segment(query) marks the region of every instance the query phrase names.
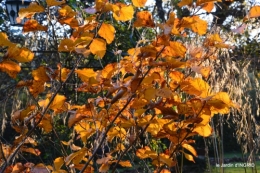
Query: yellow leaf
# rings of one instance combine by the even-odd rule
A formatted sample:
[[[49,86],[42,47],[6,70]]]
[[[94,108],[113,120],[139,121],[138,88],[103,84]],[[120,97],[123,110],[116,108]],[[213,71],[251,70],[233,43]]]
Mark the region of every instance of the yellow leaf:
[[[210,95],[210,90],[209,92],[210,87],[205,81],[200,78],[196,78],[194,79],[188,78],[188,79],[182,82],[181,82],[180,86],[183,91],[191,95],[194,95],[204,98]]]
[[[15,78],[16,78],[17,74],[21,71],[21,67],[16,63],[12,61],[8,60],[3,60],[5,61],[0,62],[0,71],[7,73],[10,77]]]
[[[15,44],[9,41],[7,36],[4,32],[0,32],[0,37],[1,43],[0,41],[0,46],[14,46]]]
[[[65,96],[58,94],[57,94],[54,99],[50,107],[50,109],[51,109],[55,112],[56,112],[63,109],[64,107],[65,102],[66,98]]]
[[[101,72],[101,74],[103,78],[107,78],[108,79],[112,77],[114,73],[117,69],[117,65],[119,64],[116,63],[110,63],[104,67]]]
[[[148,0],[132,0],[133,5],[136,7],[144,7],[147,1]]]
[[[213,35],[209,35],[207,39],[205,40],[204,45],[207,46],[212,46],[220,48],[229,48],[229,45],[225,44],[224,44],[222,40],[218,34],[211,34]]]
[[[40,5],[37,4],[39,3],[31,2],[29,6],[26,8],[22,8],[20,9],[18,14],[20,19],[26,18],[30,18],[36,13],[44,12],[45,8]]]
[[[32,32],[37,31],[47,31],[48,28],[45,26],[40,25],[36,20],[31,19],[31,20],[26,21],[23,26],[23,32],[29,32],[34,31]]]
[[[106,41],[108,44],[112,43],[113,39],[114,41],[115,33],[115,29],[112,25],[104,23],[103,23],[100,28],[98,32],[99,36],[103,37]]]
[[[13,47],[9,47],[8,51],[7,52],[7,57],[11,59],[15,59],[17,61],[22,63],[27,62],[31,62],[34,57],[34,53],[29,50],[30,49],[25,48],[21,48],[14,46]]]
[[[193,130],[193,132],[195,132],[199,134],[199,135],[203,137],[207,137],[211,135],[212,133],[212,129],[209,124],[205,125],[202,125],[198,124],[198,126],[197,124]]]
[[[182,1],[177,4],[179,7],[182,7],[187,5],[190,6],[193,2],[193,0],[180,0]]]
[[[103,39],[97,38],[96,39],[95,38],[89,47],[92,54],[96,55],[100,58],[103,58],[106,52],[106,43]]]
[[[119,164],[123,167],[132,167],[132,165],[130,161],[120,161]]]
[[[114,5],[112,5],[113,11],[113,16],[116,20],[121,21],[127,21],[132,19],[134,14],[134,10],[132,5],[128,5],[128,6],[125,4],[121,3],[117,3]]]
[[[183,152],[186,159],[195,163],[193,156],[184,152]]]
[[[58,67],[59,69],[55,72],[58,73],[57,77],[56,78],[57,80],[61,80],[63,82],[66,80],[71,71],[70,69],[64,68],[63,67],[60,71],[60,67]],[[62,74],[59,74],[60,73]]]
[[[50,6],[48,7],[53,6],[58,6],[63,4],[66,3],[64,0],[60,1],[54,0],[46,0],[47,6]]]
[[[88,150],[86,149],[88,148],[82,148],[82,149],[78,151],[71,154],[65,158],[65,161],[66,165],[69,165],[71,162],[76,165],[76,164],[80,164],[79,163],[85,156]]]
[[[83,68],[85,69],[75,70],[75,71],[78,75],[80,79],[84,82],[89,82],[89,80],[92,76],[93,77],[95,78],[97,74],[96,73],[93,69],[89,68]]]
[[[183,44],[179,42],[171,41],[170,44],[170,46],[166,46],[162,53],[165,57],[165,55],[173,57],[184,57],[186,53],[187,49],[186,48]]]
[[[227,93],[225,92],[220,92],[218,93],[212,97],[211,98],[211,99],[207,101],[207,105],[209,105],[212,112],[213,113],[218,113],[225,114],[229,113],[230,109],[230,107],[234,107],[234,105],[230,99]]]
[[[61,40],[61,42],[58,48],[58,51],[61,52],[69,52],[74,51],[75,43],[70,39],[65,39]]]
[[[55,171],[59,171],[62,166],[64,163],[64,158],[63,157],[59,157],[55,159],[54,162],[54,167]]]
[[[166,154],[162,153],[159,155],[158,161],[159,159],[159,162],[165,163],[167,166],[172,167],[176,164],[175,160],[174,162],[172,158],[170,158],[170,156]]]
[[[118,127],[116,126],[117,127],[112,127],[107,134],[107,140],[110,142],[112,142],[113,138],[116,137],[118,137],[122,139],[120,140],[125,140],[126,136],[126,130],[123,128]]]
[[[186,143],[183,143],[182,146],[184,148],[191,152],[193,155],[197,157],[197,153],[195,149],[193,148],[194,147]]]
[[[153,20],[152,17],[151,13],[148,11],[140,11],[142,12],[137,12],[137,19],[134,23],[134,27],[154,27],[155,25]]]
[[[255,6],[251,8],[248,15],[250,18],[259,17],[260,15],[260,6]]]

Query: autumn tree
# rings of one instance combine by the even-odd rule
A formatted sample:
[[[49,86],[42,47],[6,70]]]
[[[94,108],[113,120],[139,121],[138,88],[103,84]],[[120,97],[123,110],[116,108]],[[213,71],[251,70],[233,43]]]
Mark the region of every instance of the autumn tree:
[[[192,163],[197,155],[194,145],[196,136],[208,137],[212,134],[213,130],[210,124],[211,118],[216,114],[228,114],[231,108],[238,109],[238,105],[231,100],[228,93],[216,88],[211,81],[211,75],[216,74],[219,58],[222,52],[233,49],[220,35],[218,29],[209,31],[208,22],[200,17],[200,9],[210,13],[217,1],[190,1],[184,0],[177,3],[179,12],[188,6],[191,12],[188,16],[177,15],[175,11],[170,9],[164,14],[165,22],[161,12],[156,16],[145,8],[146,0],[134,0],[128,3],[97,0],[93,3],[89,3],[90,7],[82,9],[64,1],[46,0],[48,1],[32,2],[29,7],[19,11],[18,21],[24,18],[28,19],[23,26],[23,33],[28,34],[24,41],[28,44],[20,45],[11,41],[5,32],[0,33],[0,47],[5,52],[1,56],[0,71],[13,82],[12,92],[5,100],[12,99],[14,103],[11,112],[4,115],[11,120],[3,123],[8,124],[15,130],[16,137],[7,142],[1,139],[0,155],[2,172],[50,172],[92,172],[96,171],[105,172],[109,170],[115,172],[119,166],[138,168],[135,160],[139,160],[145,169],[156,172],[170,172],[176,168],[178,164],[177,156],[182,155]],[[60,154],[49,162],[26,162],[28,154],[34,155],[43,160],[39,148],[47,135],[50,142],[59,141],[53,144]],[[247,20],[259,16],[258,7],[253,7],[247,16]],[[64,122],[63,127],[67,134],[64,138],[59,135],[61,118]],[[45,50],[41,52],[33,50],[39,41]],[[16,161],[16,156],[20,156],[24,161]],[[29,38],[40,38],[35,40]]]

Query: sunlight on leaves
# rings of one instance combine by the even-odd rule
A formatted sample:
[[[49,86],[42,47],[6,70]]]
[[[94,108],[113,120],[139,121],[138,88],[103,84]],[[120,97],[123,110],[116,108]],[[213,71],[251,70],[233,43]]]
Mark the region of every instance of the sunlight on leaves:
[[[89,47],[90,47],[90,50],[92,54],[96,55],[100,58],[103,58],[106,52],[106,43],[103,39],[97,38],[95,39],[93,39],[93,41]]]
[[[251,8],[248,15],[251,19],[252,18],[259,17],[260,15],[260,6],[255,6]]]
[[[0,71],[7,73],[10,77],[15,78],[16,78],[17,74],[21,71],[21,67],[16,63],[12,61],[8,60],[3,60],[5,61],[0,62]]]
[[[136,7],[144,7],[147,1],[148,0],[132,0],[133,5]]]
[[[54,0],[46,0],[47,5],[50,6],[58,6],[63,4],[66,3],[64,0],[60,1]]]
[[[140,11],[142,12],[138,12],[136,15],[137,18],[135,22],[134,23],[134,27],[154,27],[155,25],[153,20],[152,17],[151,13],[148,11]]]
[[[127,21],[132,19],[134,14],[134,10],[132,5],[128,5],[121,3],[117,3],[114,5],[112,5],[113,11],[113,17],[118,21]]]
[[[106,40],[107,44],[113,43],[111,42],[114,40],[115,34],[115,29],[112,25],[104,23],[103,22],[98,32],[98,34]]]
[[[26,21],[23,26],[23,32],[29,32],[34,31],[32,32],[39,31],[47,31],[48,28],[45,26],[40,25],[36,20],[31,19],[31,20]]]

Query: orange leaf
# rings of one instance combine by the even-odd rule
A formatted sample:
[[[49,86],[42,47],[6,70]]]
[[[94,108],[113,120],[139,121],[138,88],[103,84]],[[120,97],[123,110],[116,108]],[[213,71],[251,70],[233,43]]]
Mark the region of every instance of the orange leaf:
[[[52,116],[51,118],[50,114],[45,114],[43,118],[39,124],[38,127],[43,128],[43,130],[47,133],[51,132],[53,127],[52,124]],[[36,122],[40,120],[40,116],[38,115],[36,118]]]
[[[40,81],[42,83],[46,83],[44,82],[50,81],[50,79],[48,75],[47,74],[46,67],[42,66],[41,66],[35,70],[32,71],[32,75],[35,81]]]
[[[99,169],[99,172],[107,172],[109,170],[110,166],[110,164],[106,163],[104,165],[103,163]]]
[[[89,47],[92,54],[96,55],[100,58],[103,58],[106,52],[106,43],[103,39],[97,38],[96,39],[95,38]]]
[[[167,169],[163,169],[159,172],[162,173],[172,173]],[[156,170],[152,173],[158,173],[158,171]]]
[[[59,157],[55,159],[54,162],[54,167],[55,171],[59,171],[62,166],[64,163],[64,158],[63,157]]]
[[[189,7],[193,2],[193,0],[183,0],[177,4],[180,8],[181,7],[188,5]]]
[[[220,0],[197,0],[196,3],[197,6],[201,6],[203,4],[211,2],[223,2]],[[233,0],[230,0],[231,3]]]
[[[53,6],[58,6],[63,4],[66,3],[64,0],[60,1],[52,0],[46,0],[47,6],[50,6],[48,7]]]
[[[0,71],[7,73],[10,77],[15,78],[16,78],[17,74],[21,71],[21,67],[16,63],[12,61],[8,60],[3,60],[5,61],[0,62]]]
[[[30,51],[30,50],[26,48],[22,48],[16,47],[12,46],[14,47],[9,47],[8,51],[7,52],[7,57],[11,59],[15,59],[16,61],[24,63],[24,62],[28,62],[32,61],[32,60],[34,57],[34,53]]]
[[[40,5],[37,4],[39,3],[31,2],[29,6],[26,8],[22,8],[20,9],[18,15],[19,13],[19,18],[21,19],[26,18],[30,18],[36,13],[44,12],[45,8]]]
[[[113,16],[116,20],[121,21],[127,21],[132,19],[134,14],[134,10],[132,5],[128,5],[128,6],[125,4],[121,3],[117,3],[114,5],[112,5],[113,11]]]
[[[203,9],[209,13],[213,10],[214,6],[214,2],[207,2],[209,3],[205,3],[202,7],[202,9]]]
[[[97,74],[96,73],[96,72],[92,70],[94,69],[89,68],[83,68],[85,69],[75,70],[75,71],[78,75],[80,79],[84,82],[89,82],[89,78],[93,77],[95,78]]]
[[[12,171],[10,172],[15,173],[19,173],[24,172],[22,171],[26,168],[22,165],[23,164],[19,162],[20,163],[16,163],[14,166]]]
[[[7,36],[6,33],[2,32],[0,32],[0,37],[1,43],[0,41],[0,46],[14,46],[15,44],[9,41]]]
[[[132,0],[133,5],[136,7],[144,7],[147,1],[148,0]]]
[[[45,81],[43,82],[44,81],[39,81],[33,80],[32,83],[33,81],[32,85],[29,86],[29,91],[34,97],[39,96],[37,95],[43,92],[45,88],[44,85]]]
[[[28,148],[23,146],[22,148],[21,146],[21,151],[26,152],[33,154],[37,156],[39,156],[41,152],[37,149],[32,148]]]
[[[98,32],[99,36],[103,37],[106,41],[108,44],[112,43],[113,39],[114,41],[115,33],[115,29],[112,25],[104,23],[103,22]]]
[[[119,164],[124,167],[132,167],[132,165],[130,161],[120,161]]]
[[[60,16],[64,18],[72,18],[77,14],[70,6],[66,5],[60,9],[59,12]]]
[[[151,13],[148,11],[140,11],[142,12],[138,12],[137,15],[137,19],[134,23],[134,27],[154,27],[155,25],[153,20],[152,17]]]
[[[109,3],[108,0],[95,0],[96,7],[95,5],[96,11],[101,12],[99,11],[106,12],[112,11],[112,4]]]
[[[25,22],[23,28],[23,32],[39,31],[47,31],[48,28],[45,26],[40,25],[36,20],[30,19],[32,20],[29,20]]]
[[[250,18],[259,17],[260,15],[260,6],[255,6],[251,8],[248,15]]]
[[[69,74],[71,71],[71,70],[66,68],[62,68],[61,71],[61,81],[64,82],[67,78]]]
[[[166,46],[162,53],[163,56],[179,57],[184,57],[186,53],[187,49],[186,48],[183,44],[179,42],[175,42],[171,41],[170,44],[170,46]]]
[[[191,17],[184,17],[181,21],[181,22],[180,26],[182,27],[189,28],[194,32],[200,34],[198,35],[202,35],[206,33],[207,31],[207,26],[208,28],[207,22],[199,18],[201,17],[197,16],[193,16]]]

